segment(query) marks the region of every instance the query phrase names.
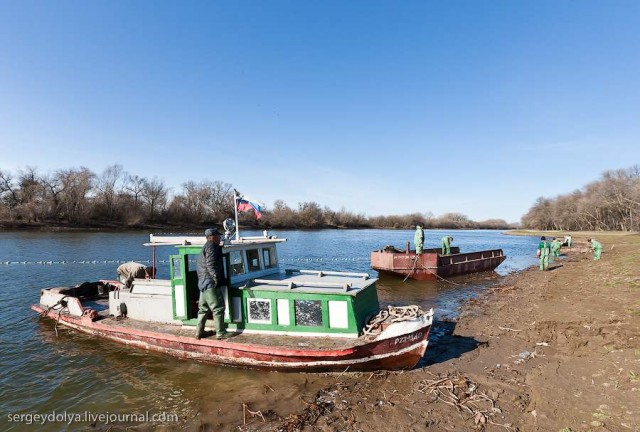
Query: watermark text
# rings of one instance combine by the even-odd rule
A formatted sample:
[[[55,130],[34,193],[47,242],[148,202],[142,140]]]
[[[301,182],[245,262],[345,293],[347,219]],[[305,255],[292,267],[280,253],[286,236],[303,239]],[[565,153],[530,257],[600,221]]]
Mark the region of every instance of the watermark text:
[[[30,425],[35,424],[43,425],[49,423],[64,423],[70,425],[76,423],[100,424],[107,425],[118,423],[179,422],[179,417],[176,413],[162,412],[152,413],[148,411],[144,412],[132,413],[93,412],[89,411],[79,412],[57,411],[53,411],[48,413],[24,413],[8,414],[8,422],[13,423],[18,423]]]

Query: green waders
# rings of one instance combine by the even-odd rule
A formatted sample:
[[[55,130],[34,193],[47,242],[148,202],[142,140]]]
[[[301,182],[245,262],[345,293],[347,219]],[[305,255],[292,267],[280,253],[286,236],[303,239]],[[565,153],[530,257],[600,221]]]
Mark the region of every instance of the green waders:
[[[423,252],[424,234],[423,230],[420,228],[416,228],[416,231],[414,237],[414,243],[416,251],[416,254],[420,254]]]
[[[595,260],[599,260],[601,259],[602,249],[602,244],[595,240],[592,240],[591,245],[591,247],[593,251],[593,259]]]
[[[548,243],[545,241],[540,244],[539,249],[540,250],[539,265],[540,270],[548,270],[549,264],[549,259],[550,251]]]
[[[226,335],[226,331],[224,329],[224,314],[225,306],[223,297],[220,286],[215,286],[212,280],[205,280],[205,284],[207,287],[203,292],[201,290],[198,304],[199,306],[197,327],[196,330],[196,337],[201,337],[204,333],[205,325],[208,313],[212,311],[214,325],[217,336]]]
[[[448,236],[444,237],[443,237],[441,241],[442,255],[450,255],[450,241]]]

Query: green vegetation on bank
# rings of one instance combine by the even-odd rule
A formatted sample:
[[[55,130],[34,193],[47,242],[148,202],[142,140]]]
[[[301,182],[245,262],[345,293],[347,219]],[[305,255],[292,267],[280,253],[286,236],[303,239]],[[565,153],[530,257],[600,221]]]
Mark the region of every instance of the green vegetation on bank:
[[[42,174],[35,168],[29,167],[14,174],[0,169],[0,227],[100,227],[123,228],[152,226],[156,228],[169,227],[193,227],[219,223],[226,218],[234,216],[233,185],[219,181],[185,182],[179,192],[173,194],[160,178],[149,179],[125,172],[120,164],[107,167],[101,174],[96,174],[84,167],[59,170],[51,174]],[[418,222],[427,228],[468,229],[507,229],[513,227],[501,218],[477,222],[460,213],[449,213],[436,217],[429,213],[418,213],[399,215],[371,217],[342,210],[336,211],[314,202],[298,203],[297,208],[292,208],[279,199],[272,207],[264,210],[261,220],[256,220],[252,213],[243,213],[239,215],[241,225],[258,228],[286,228],[295,229],[336,227],[353,228],[413,228]]]

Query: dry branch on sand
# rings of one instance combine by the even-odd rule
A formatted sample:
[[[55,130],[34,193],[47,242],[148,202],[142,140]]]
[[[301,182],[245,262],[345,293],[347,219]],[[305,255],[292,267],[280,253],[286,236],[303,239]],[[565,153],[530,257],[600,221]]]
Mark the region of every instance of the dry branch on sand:
[[[446,376],[436,376],[432,379],[425,379],[416,383],[416,391],[434,396],[434,401],[440,401],[452,406],[464,417],[465,412],[471,415],[464,420],[473,419],[475,425],[480,425],[491,424],[504,427],[508,430],[512,429],[512,424],[501,424],[493,421],[494,416],[502,412],[497,406],[496,401],[479,389],[479,385],[475,383],[462,374],[457,372]]]

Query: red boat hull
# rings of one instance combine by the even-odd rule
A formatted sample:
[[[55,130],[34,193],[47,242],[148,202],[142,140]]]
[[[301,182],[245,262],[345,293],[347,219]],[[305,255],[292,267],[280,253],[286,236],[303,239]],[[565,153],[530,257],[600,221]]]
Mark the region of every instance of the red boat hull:
[[[371,255],[371,267],[381,273],[419,280],[434,280],[452,276],[493,270],[501,264],[506,258],[501,249],[489,250],[465,253],[457,253],[450,255],[441,255],[433,250],[429,250],[417,256],[414,251],[405,252],[383,251],[373,251]]]
[[[40,305],[32,305],[32,309],[67,326],[86,333],[138,348],[169,354],[176,357],[224,365],[283,371],[354,371],[410,369],[415,367],[426,351],[431,323],[410,333],[381,340],[365,343],[354,343],[352,347],[339,349],[296,349],[234,342],[233,338],[221,341],[209,339],[199,339],[160,332],[143,330],[116,324],[110,317],[104,320],[111,320],[109,324],[105,324],[100,321],[93,321],[89,316],[77,317],[44,310]]]

